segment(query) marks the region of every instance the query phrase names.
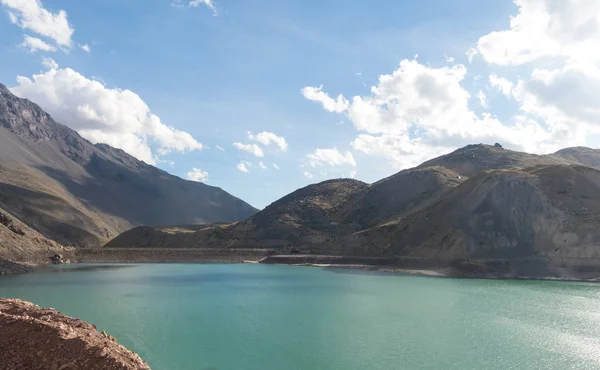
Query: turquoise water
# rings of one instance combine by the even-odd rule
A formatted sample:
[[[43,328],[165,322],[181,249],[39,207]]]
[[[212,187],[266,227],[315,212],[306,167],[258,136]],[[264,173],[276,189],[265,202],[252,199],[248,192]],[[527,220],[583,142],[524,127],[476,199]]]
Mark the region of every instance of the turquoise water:
[[[537,281],[505,281],[427,278],[344,270],[262,265],[168,265],[78,265],[50,267],[31,274],[0,278],[0,296],[22,298],[96,324],[117,338],[119,342],[138,353],[155,369],[233,370],[254,369],[587,369],[600,369],[600,284]]]

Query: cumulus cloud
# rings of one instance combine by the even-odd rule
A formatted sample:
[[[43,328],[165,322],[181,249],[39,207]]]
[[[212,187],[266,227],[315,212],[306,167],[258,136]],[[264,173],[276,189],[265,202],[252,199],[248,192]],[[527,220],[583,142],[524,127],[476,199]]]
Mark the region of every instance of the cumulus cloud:
[[[208,179],[209,175],[208,172],[194,167],[191,171],[187,173],[187,178],[192,181],[200,182],[204,182]]]
[[[250,132],[247,133],[249,140],[256,142],[266,147],[274,143],[281,151],[287,151],[288,145],[285,138],[279,136],[271,132],[263,131],[255,135]],[[262,148],[257,144],[253,143],[246,144],[239,142],[234,142],[233,146],[239,150],[245,151],[254,155],[257,157],[264,157],[264,152]]]
[[[74,129],[93,143],[105,143],[124,150],[139,159],[151,164],[157,163],[157,156],[153,151],[153,147],[158,153],[165,154],[172,151],[182,152],[202,149],[203,145],[197,141],[188,133],[162,123],[159,117],[152,113],[142,98],[132,91],[115,88],[111,89],[97,81],[89,79],[70,68],[60,69],[54,60],[44,59],[44,65],[50,69],[31,78],[21,76],[17,77],[18,85],[10,89],[15,95],[30,99],[38,104],[58,121]]]
[[[271,132],[264,131],[254,135],[250,132],[248,132],[248,136],[249,140],[254,141],[266,146],[270,145],[272,143],[276,144],[282,151],[287,151],[288,145],[285,138],[277,135]]]
[[[303,174],[303,176],[309,179],[312,179],[313,178],[313,174],[307,171],[304,171]]]
[[[347,105],[337,110],[350,119],[358,132],[351,145],[354,150],[369,155],[387,158],[396,168],[404,168],[416,165],[424,160],[473,142],[500,142],[513,149],[535,151],[554,149],[574,141],[574,135],[564,136],[564,125],[555,120],[555,124],[541,123],[532,117],[518,118],[513,125],[504,125],[492,114],[488,112],[477,114],[469,108],[470,93],[461,85],[468,71],[464,65],[458,64],[438,68],[422,64],[415,59],[401,61],[397,69],[391,73],[380,75],[378,83],[371,88],[371,94],[366,96],[354,96],[351,100],[339,96],[338,101],[349,101]],[[531,96],[531,90],[543,87],[539,85],[522,85],[521,89],[524,101]],[[328,100],[320,99],[325,110],[331,111]],[[546,109],[543,116],[548,117],[550,112]]]
[[[89,54],[90,52],[91,54],[91,47],[87,44],[82,44],[84,45],[79,45],[80,48]]]
[[[311,167],[331,166],[349,165],[356,168],[356,162],[352,153],[348,151],[341,153],[337,148],[332,148],[330,149],[317,149],[312,153],[311,153],[306,156]]]
[[[597,43],[600,38],[600,2],[596,1],[564,0],[560,1],[550,0],[514,0],[518,8],[518,13],[510,19],[510,29],[495,31],[481,37],[477,43],[477,50],[487,62],[502,65],[518,65],[531,62],[538,59],[548,57],[562,57],[574,60],[596,62],[600,61],[600,50]]]
[[[265,169],[267,169],[267,166],[265,164],[264,165],[262,161],[258,161],[260,162],[258,164],[260,168],[264,170]]]
[[[322,91],[323,85],[318,86],[320,87],[305,87],[302,89],[302,93],[305,98],[312,101],[321,103],[326,110],[330,112],[341,113],[348,109],[349,103],[341,94],[335,99],[332,98],[327,94]]]
[[[24,35],[24,41],[18,46],[29,50],[29,52],[33,53],[39,50],[53,52],[58,49],[54,46],[49,44],[38,38],[29,36],[30,35]]]
[[[515,118],[519,124],[527,124],[531,130],[535,127],[534,122],[539,122],[544,129],[536,128],[535,132],[545,136],[554,146],[583,145],[597,146],[598,142],[590,142],[592,135],[600,133],[600,111],[598,107],[600,92],[600,51],[598,47],[600,38],[600,2],[571,0],[558,1],[548,0],[516,0],[517,14],[511,17],[509,29],[495,31],[481,37],[477,43],[477,48],[483,59],[491,65],[518,66],[519,79],[514,81],[491,74],[489,79],[491,85],[519,104],[519,115]]]
[[[239,142],[234,142],[232,145],[239,150],[247,152],[252,154],[256,156],[257,157],[263,157],[264,153],[262,149],[256,144],[243,144]]]
[[[63,10],[53,13],[45,9],[40,0],[0,0],[1,4],[10,9],[9,14],[11,21],[23,29],[29,30],[39,35],[52,40],[60,47],[69,48],[73,45],[71,39],[74,29],[69,23],[67,13]]]
[[[253,166],[252,165],[250,162],[246,161],[241,161],[237,166],[238,170],[239,170],[242,172],[247,173],[249,172],[249,168]]]

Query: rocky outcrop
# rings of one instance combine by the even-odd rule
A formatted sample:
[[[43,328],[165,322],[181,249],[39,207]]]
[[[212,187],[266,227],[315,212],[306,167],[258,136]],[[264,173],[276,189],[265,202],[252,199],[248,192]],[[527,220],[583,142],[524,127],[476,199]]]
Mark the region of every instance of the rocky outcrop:
[[[49,258],[53,264],[69,264],[70,262],[70,260],[61,254],[56,254]]]
[[[116,342],[114,338],[104,332],[100,333],[95,326],[85,322],[62,314],[52,309],[44,309],[25,301],[13,299],[0,299],[0,363],[0,367],[7,370],[16,369],[42,370],[53,369],[119,370],[142,369],[149,369],[148,365],[137,355]]]
[[[68,255],[73,252],[71,248],[66,248],[55,242],[46,238],[38,232],[32,229],[6,211],[0,208],[0,274],[5,275],[22,273],[30,271],[32,267],[51,263],[50,257],[59,254],[63,256],[63,259],[69,259]]]

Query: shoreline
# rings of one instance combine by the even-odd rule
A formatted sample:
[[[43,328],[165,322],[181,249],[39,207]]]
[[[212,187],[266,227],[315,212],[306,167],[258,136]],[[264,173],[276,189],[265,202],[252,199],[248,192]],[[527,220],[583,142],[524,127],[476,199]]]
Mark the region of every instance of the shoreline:
[[[537,258],[509,260],[475,260],[452,263],[408,257],[376,257],[317,255],[276,255],[273,249],[177,248],[103,248],[101,249],[83,249],[65,250],[63,256],[72,263],[98,264],[107,263],[170,263],[211,264],[215,263],[232,264],[242,263],[255,264],[267,264],[291,266],[305,266],[338,269],[360,270],[414,276],[483,279],[500,279],[567,281],[600,282],[600,270],[587,261],[571,261],[571,265],[555,265],[549,260]],[[30,272],[39,267],[45,266],[51,263],[34,265],[26,262],[0,260],[0,275],[20,274]]]

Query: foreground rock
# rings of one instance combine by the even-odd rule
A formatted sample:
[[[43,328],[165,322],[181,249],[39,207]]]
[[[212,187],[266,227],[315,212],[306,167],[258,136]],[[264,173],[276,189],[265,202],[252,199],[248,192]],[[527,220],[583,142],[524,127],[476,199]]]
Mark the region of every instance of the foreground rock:
[[[149,369],[148,365],[137,355],[116,343],[115,339],[103,333],[99,333],[94,326],[80,320],[66,316],[52,309],[44,309],[25,301],[13,299],[0,299],[0,363],[2,369],[85,369],[89,370],[98,369]]]

